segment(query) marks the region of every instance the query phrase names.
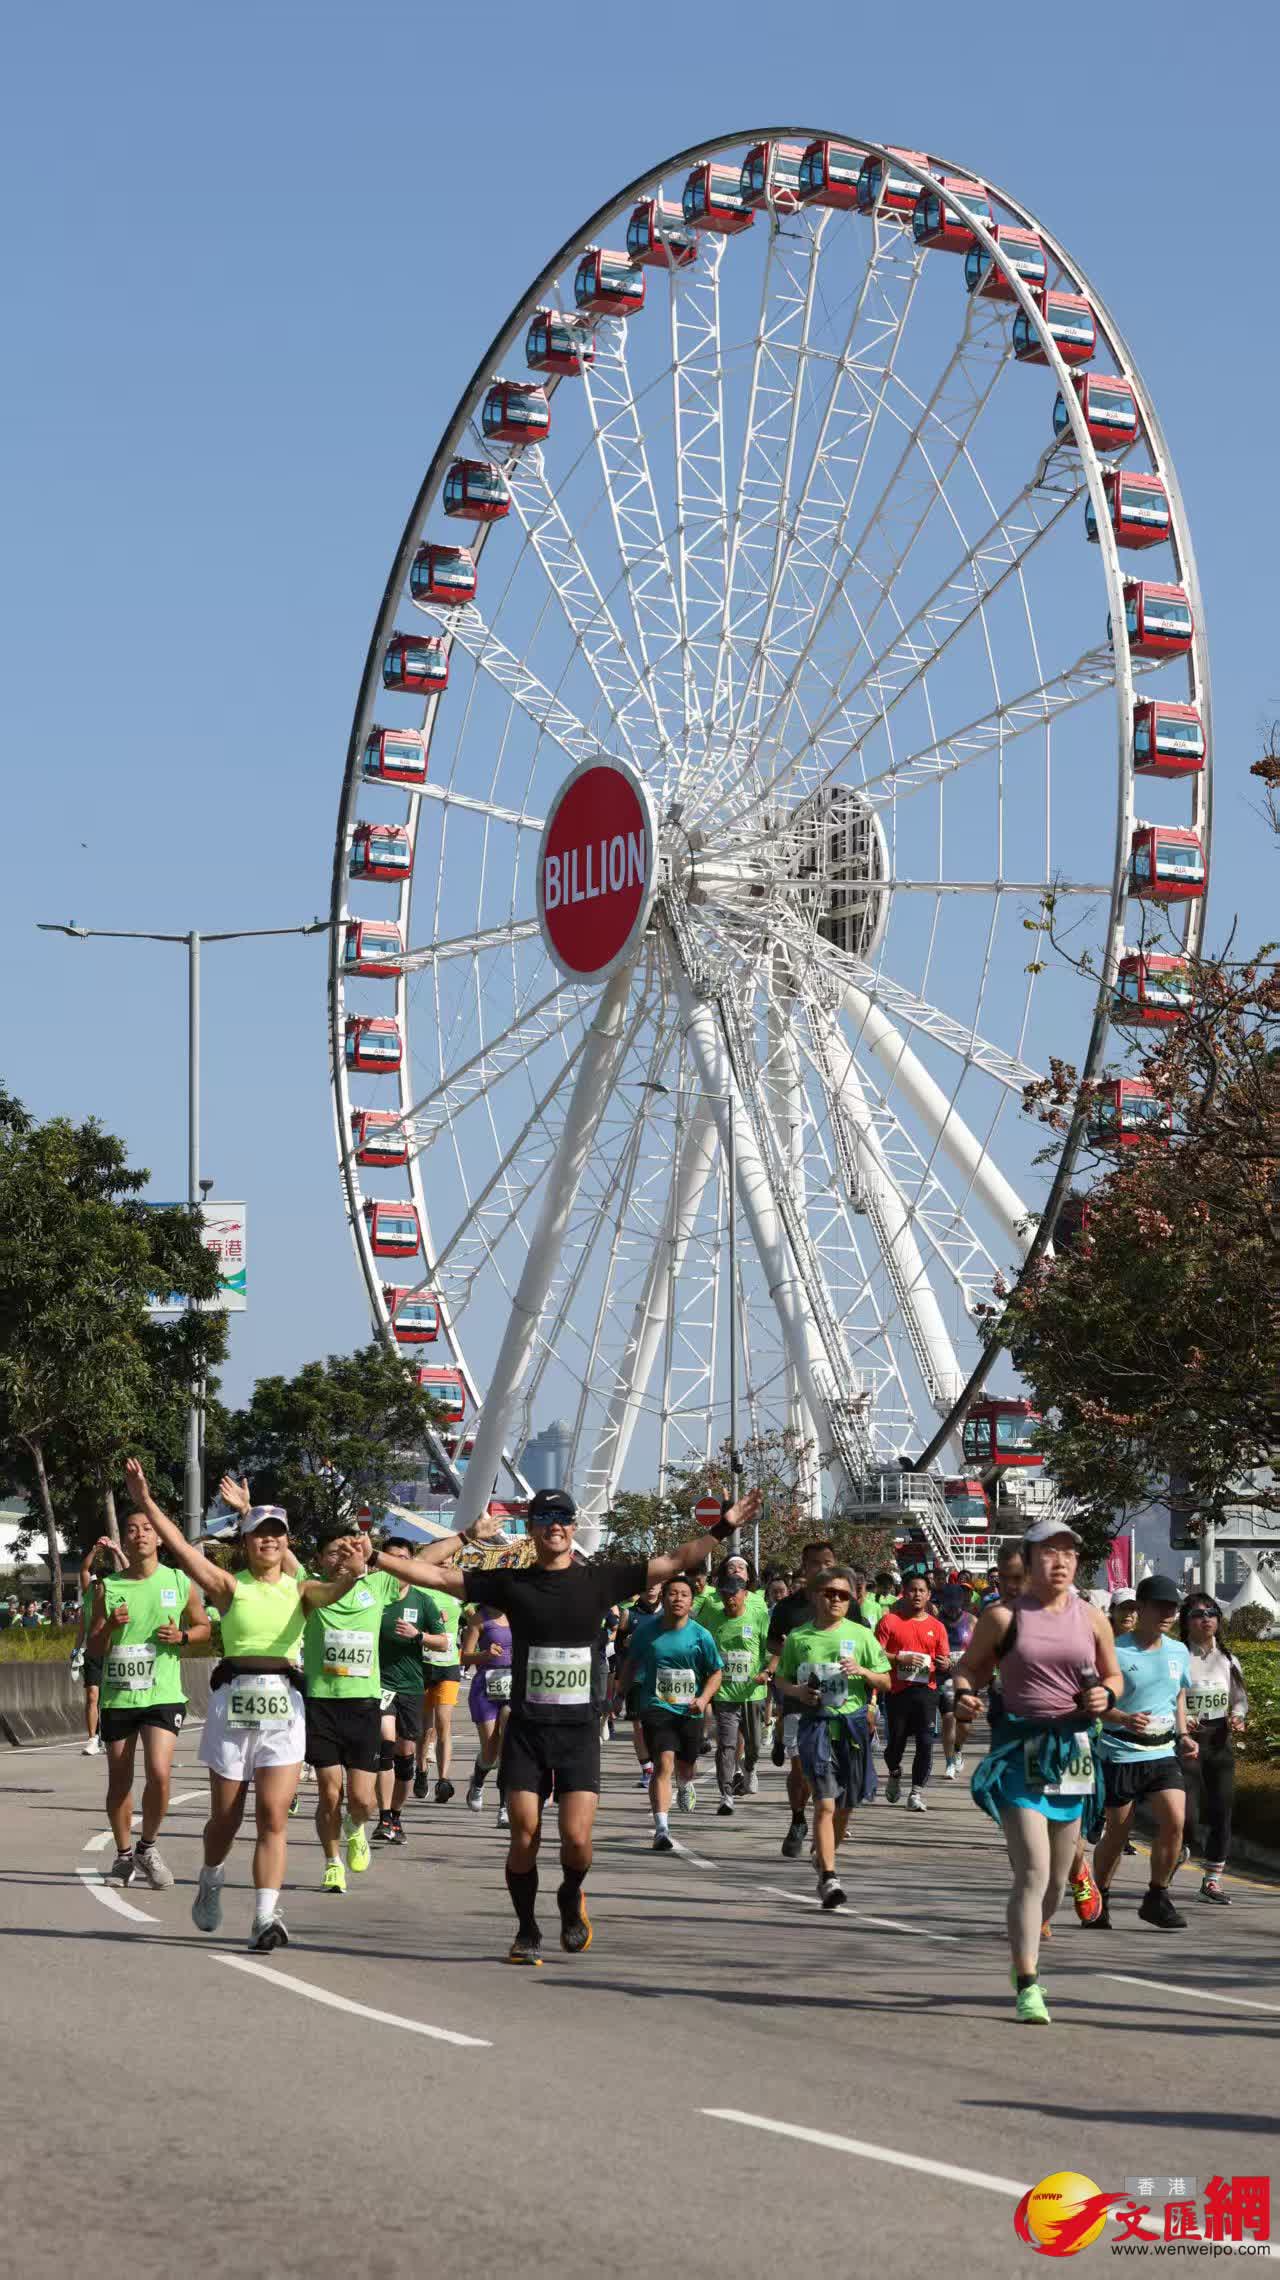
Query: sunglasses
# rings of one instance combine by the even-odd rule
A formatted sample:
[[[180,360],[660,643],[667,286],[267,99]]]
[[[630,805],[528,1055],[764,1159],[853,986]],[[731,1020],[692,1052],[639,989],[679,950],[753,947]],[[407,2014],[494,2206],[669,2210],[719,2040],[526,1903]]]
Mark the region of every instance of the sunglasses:
[[[832,1598],[847,1603],[851,1603],[851,1593],[844,1589],[829,1587],[822,1587],[820,1595]]]
[[[1217,1608],[1201,1607],[1193,1607],[1187,1611],[1190,1616],[1204,1620],[1213,1621],[1219,1620],[1220,1612]]]

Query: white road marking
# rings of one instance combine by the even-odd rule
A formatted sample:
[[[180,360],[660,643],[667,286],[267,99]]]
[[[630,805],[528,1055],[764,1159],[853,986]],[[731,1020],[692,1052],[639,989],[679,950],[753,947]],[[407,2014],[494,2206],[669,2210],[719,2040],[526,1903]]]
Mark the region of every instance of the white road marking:
[[[83,1848],[86,1852],[99,1852],[107,1848],[113,1842],[112,1831],[108,1828],[87,1840]]]
[[[672,1844],[677,1855],[686,1859],[694,1866],[706,1870],[714,1870],[718,1865],[696,1854],[680,1840],[672,1838]]]
[[[113,1842],[112,1834],[109,1828],[87,1839],[82,1849],[88,1852],[100,1852]],[[204,1795],[199,1789],[180,1793],[170,1799],[170,1810]],[[132,1824],[136,1827],[141,1825],[141,1815],[135,1812]]]
[[[701,2109],[703,2115],[866,2159],[1021,2199],[1028,2188],[1024,2183],[875,2145],[865,2141],[800,2126],[733,2109]]]
[[[1101,1973],[1106,1979],[1154,1991],[1169,1992],[1212,2003],[1216,2002],[1280,2015],[1280,2004],[1264,2002],[1229,1994],[1216,1989],[1202,1989],[1183,1984],[1149,1980],[1132,1975],[1113,1973]]]
[[[213,1960],[264,1979],[278,1987],[309,1998],[329,2007],[432,2039],[467,2048],[492,2048],[490,2041],[438,2027],[368,2006],[283,1974],[268,1965],[257,1963],[248,1958],[219,1953]]]
[[[846,1905],[824,1913],[847,1917],[874,1927],[900,1930],[910,1935],[948,1944],[962,1944],[961,1936],[941,1934],[899,1919],[864,1913]],[[790,1891],[784,1888],[762,1887],[763,1892],[812,1908],[822,1908],[821,1900],[815,1896]]]
[[[81,1868],[76,1873],[87,1890],[105,1906],[127,1918],[149,1924],[157,1923],[157,1919],[132,1905],[112,1890],[92,1871]]]

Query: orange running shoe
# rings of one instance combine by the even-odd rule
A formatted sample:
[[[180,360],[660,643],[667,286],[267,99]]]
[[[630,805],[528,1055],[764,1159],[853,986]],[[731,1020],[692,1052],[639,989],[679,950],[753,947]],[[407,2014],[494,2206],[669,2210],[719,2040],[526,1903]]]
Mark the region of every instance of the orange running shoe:
[[[1078,1879],[1071,1881],[1070,1889],[1075,1911],[1080,1922],[1084,1925],[1091,1925],[1097,1922],[1103,1910],[1103,1899],[1087,1865],[1083,1865]]]

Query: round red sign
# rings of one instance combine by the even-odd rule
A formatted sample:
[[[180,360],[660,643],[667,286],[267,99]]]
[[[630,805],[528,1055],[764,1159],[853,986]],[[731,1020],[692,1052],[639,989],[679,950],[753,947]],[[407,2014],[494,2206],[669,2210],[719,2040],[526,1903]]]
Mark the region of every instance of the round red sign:
[[[563,970],[576,978],[603,979],[622,962],[647,924],[655,888],[654,825],[650,799],[640,779],[618,761],[587,762],[566,781],[554,800],[545,825],[537,859],[537,895],[540,926],[549,954]]]
[[[721,1499],[708,1495],[699,1499],[695,1505],[693,1516],[695,1521],[703,1530],[707,1530],[719,1523],[722,1516]]]

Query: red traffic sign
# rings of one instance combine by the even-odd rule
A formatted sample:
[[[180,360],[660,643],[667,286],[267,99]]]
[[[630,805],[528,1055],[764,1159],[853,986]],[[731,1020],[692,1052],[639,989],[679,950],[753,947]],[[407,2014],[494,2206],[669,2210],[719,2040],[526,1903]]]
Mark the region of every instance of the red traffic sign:
[[[700,1529],[707,1531],[719,1523],[722,1517],[721,1499],[712,1495],[704,1495],[695,1504],[693,1516]]]
[[[537,901],[540,929],[550,956],[565,973],[577,979],[604,980],[631,954],[649,920],[656,884],[654,813],[648,792],[637,774],[620,762],[604,759],[586,763],[567,779],[551,804],[537,857]]]

